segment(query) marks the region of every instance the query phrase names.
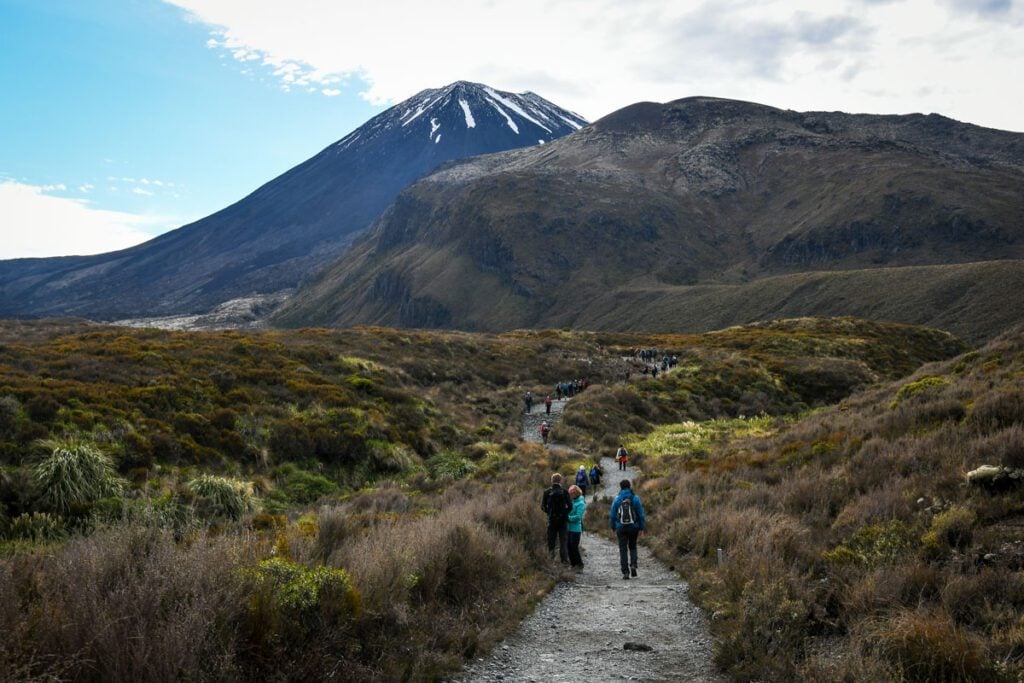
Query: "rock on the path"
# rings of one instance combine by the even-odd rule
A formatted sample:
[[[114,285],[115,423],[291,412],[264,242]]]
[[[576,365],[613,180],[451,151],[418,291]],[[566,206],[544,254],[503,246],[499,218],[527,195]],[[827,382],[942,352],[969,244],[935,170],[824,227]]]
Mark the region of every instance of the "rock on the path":
[[[626,642],[623,647],[624,650],[631,651],[639,651],[646,652],[653,651],[653,648],[649,645],[643,643],[631,642]]]

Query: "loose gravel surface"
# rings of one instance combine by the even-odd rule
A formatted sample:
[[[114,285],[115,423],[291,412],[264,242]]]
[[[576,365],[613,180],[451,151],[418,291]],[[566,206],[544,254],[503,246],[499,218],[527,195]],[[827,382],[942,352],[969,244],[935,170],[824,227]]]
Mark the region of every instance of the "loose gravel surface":
[[[490,655],[470,663],[454,680],[464,682],[525,681],[725,681],[714,671],[711,663],[711,640],[703,614],[688,600],[688,586],[640,545],[637,577],[624,581],[619,570],[618,545],[585,529],[609,524],[607,519],[589,515],[584,519],[584,569],[576,574],[575,581],[560,583],[521,625],[517,633],[496,647]],[[597,495],[612,498],[618,491],[618,483],[623,478],[612,458],[601,459],[606,473],[604,485]],[[532,441],[538,422],[524,417],[524,438]],[[631,468],[626,473],[630,478],[637,473]],[[566,402],[558,402],[558,415]],[[627,643],[640,648],[627,650]]]

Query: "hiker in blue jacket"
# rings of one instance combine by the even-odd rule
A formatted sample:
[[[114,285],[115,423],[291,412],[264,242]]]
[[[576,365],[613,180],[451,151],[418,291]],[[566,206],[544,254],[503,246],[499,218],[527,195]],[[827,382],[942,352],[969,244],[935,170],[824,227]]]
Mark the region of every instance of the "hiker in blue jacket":
[[[637,541],[639,536],[645,533],[645,514],[640,498],[633,493],[630,481],[625,479],[620,482],[620,491],[613,502],[610,511],[611,530],[615,531],[619,543],[620,565],[624,581],[637,576]]]

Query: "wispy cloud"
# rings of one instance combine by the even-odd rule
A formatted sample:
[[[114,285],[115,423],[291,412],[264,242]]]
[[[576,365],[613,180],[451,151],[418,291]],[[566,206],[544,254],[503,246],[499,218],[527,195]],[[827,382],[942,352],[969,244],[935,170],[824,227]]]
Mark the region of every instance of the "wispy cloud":
[[[167,0],[211,28],[210,47],[271,78],[287,90],[318,91],[327,97],[356,90],[374,104],[394,103],[424,89],[460,79],[479,80],[508,90],[534,90],[593,119],[640,99],[662,101],[698,94],[752,99],[794,108],[830,108],[863,111],[938,111],[966,120],[1024,130],[1024,116],[1008,92],[1020,91],[1017,79],[1024,61],[1024,0],[633,0],[519,0],[515,3],[454,0],[443,5],[387,0],[359,4],[296,0],[286,3],[254,3],[249,0]],[[451,31],[455,16],[460,30]]]
[[[0,243],[0,259],[68,255],[84,255],[111,251],[138,244],[151,238],[154,231],[171,227],[176,223],[160,218],[94,208],[85,200],[55,196],[47,192],[57,191],[64,186],[37,186],[10,180],[0,180],[0,212],[4,217],[4,238]]]

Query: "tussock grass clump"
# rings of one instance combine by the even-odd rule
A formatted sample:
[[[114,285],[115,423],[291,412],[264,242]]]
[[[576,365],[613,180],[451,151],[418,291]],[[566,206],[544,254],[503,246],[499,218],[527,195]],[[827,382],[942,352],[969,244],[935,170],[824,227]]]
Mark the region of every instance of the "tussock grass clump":
[[[913,610],[903,610],[876,626],[875,630],[865,637],[867,641],[877,643],[874,647],[880,657],[889,662],[900,680],[924,683],[952,683],[960,681],[998,681],[991,657],[983,641],[978,636],[959,627],[942,613]]]
[[[48,452],[33,465],[31,472],[39,501],[45,508],[63,516],[87,513],[92,506],[102,499],[120,493],[122,485],[109,458],[95,445],[76,437],[43,440],[37,443]]]
[[[221,518],[237,520],[254,508],[251,485],[235,479],[213,475],[203,474],[187,482],[186,490],[195,496],[197,511],[201,516],[214,519]]]

